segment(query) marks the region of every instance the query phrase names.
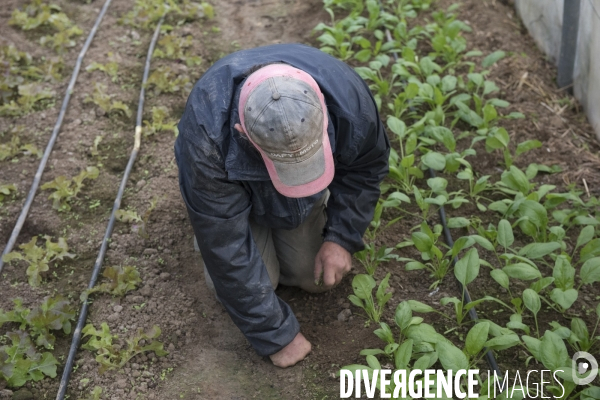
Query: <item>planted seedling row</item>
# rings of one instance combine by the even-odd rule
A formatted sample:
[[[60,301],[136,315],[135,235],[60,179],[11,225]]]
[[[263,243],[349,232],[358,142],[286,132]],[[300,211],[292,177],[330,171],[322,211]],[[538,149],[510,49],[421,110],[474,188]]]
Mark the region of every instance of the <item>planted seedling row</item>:
[[[365,239],[367,248],[356,256],[368,273],[354,276],[352,303],[363,309],[370,320],[381,325],[374,333],[386,343],[385,349],[364,349],[369,370],[380,369],[381,363],[392,363],[396,369],[426,369],[439,364],[447,371],[477,366],[486,369],[480,362],[485,348],[496,351],[501,360],[506,353],[519,355],[520,365],[506,365],[512,371],[533,366],[554,371],[565,370],[558,374],[562,387],[547,388],[558,398],[594,398],[600,389],[594,386],[576,386],[571,375],[571,354],[580,350],[593,352],[600,309],[594,301],[592,308],[577,302],[580,291],[600,281],[600,240],[598,236],[598,199],[584,199],[580,190],[539,183],[541,175],[560,172],[560,167],[535,163],[525,164],[524,154],[543,145],[536,138],[514,144],[502,121],[526,117],[501,98],[500,89],[491,77],[493,66],[508,55],[501,50],[487,55],[469,50],[463,33],[472,31],[469,25],[458,18],[458,4],[443,11],[428,12],[431,2],[423,1],[384,2],[381,8],[376,0],[361,1],[324,1],[333,22],[316,26],[323,51],[357,65],[356,71],[369,83],[393,143],[389,177],[382,186],[382,196]],[[451,273],[466,288],[491,280],[497,286],[485,296],[480,289],[471,291],[480,296],[467,303],[461,297],[445,297],[430,305],[413,300],[402,301],[395,310],[394,329],[380,319],[390,298],[390,272],[378,284],[374,276],[379,266],[398,262],[410,271],[420,270],[432,278],[430,289],[436,289]],[[395,245],[381,244],[380,233],[406,219],[416,222],[407,239]],[[441,241],[442,226],[432,222],[436,210],[444,205],[450,214],[448,224],[458,238],[451,249]],[[482,174],[477,167],[478,152],[494,158],[501,172]],[[418,315],[426,313],[447,320],[451,328],[439,333]],[[474,325],[466,315],[474,306],[485,307],[486,317]],[[486,376],[479,376],[483,398],[488,398]],[[441,176],[426,179],[426,169],[436,170]],[[391,32],[391,41],[385,41],[385,29]],[[395,62],[391,56],[395,52],[401,56]],[[453,257],[460,258],[452,269]],[[491,316],[490,309],[502,310]],[[336,20],[336,12],[346,16]]]

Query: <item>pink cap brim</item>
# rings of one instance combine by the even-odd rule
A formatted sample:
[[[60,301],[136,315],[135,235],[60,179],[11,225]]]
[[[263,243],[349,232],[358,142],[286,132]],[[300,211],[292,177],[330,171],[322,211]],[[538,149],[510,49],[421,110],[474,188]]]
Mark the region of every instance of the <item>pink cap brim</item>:
[[[252,74],[248,77],[240,94],[239,107],[239,113],[241,125],[248,138],[259,152],[260,152],[274,186],[278,192],[287,197],[296,198],[306,197],[318,193],[328,187],[333,179],[335,170],[332,151],[327,132],[328,121],[327,114],[327,110],[323,96],[317,83],[310,75],[303,71],[285,64],[273,64],[262,68]],[[323,174],[318,178],[305,184],[294,186],[285,185],[281,180],[272,161],[260,147],[256,145],[252,139],[247,133],[244,118],[244,108],[250,94],[258,85],[267,79],[275,76],[286,76],[303,81],[308,84],[317,94],[319,98],[323,112],[323,136],[322,143],[325,165]]]

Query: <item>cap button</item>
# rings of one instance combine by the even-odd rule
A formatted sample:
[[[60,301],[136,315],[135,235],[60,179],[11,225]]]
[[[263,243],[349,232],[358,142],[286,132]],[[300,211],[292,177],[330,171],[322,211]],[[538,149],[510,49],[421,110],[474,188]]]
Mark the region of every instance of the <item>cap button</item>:
[[[275,100],[279,100],[281,96],[278,92],[276,92],[272,94],[272,99]]]

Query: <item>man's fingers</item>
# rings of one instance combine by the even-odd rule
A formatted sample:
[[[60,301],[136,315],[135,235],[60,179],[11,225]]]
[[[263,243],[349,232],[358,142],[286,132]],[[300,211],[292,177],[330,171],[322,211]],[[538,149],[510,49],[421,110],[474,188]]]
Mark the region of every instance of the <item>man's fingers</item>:
[[[315,285],[318,286],[321,284],[321,278],[323,271],[323,264],[321,259],[319,255],[318,254],[315,260],[315,266],[314,271]]]
[[[325,268],[323,276],[323,281],[325,286],[328,287],[332,287],[339,282],[337,279],[337,272],[335,268],[334,269],[331,265],[327,268]]]

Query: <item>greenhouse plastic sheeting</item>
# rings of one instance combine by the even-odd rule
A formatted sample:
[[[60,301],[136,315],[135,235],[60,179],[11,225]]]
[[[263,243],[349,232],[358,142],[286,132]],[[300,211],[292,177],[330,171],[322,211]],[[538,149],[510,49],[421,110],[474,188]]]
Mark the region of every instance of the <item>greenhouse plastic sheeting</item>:
[[[578,41],[574,72],[574,93],[583,105],[590,121],[599,139],[600,139],[600,0],[581,0]],[[564,0],[515,0],[517,10],[523,22],[542,50],[557,64],[560,50],[563,16],[563,8]]]

